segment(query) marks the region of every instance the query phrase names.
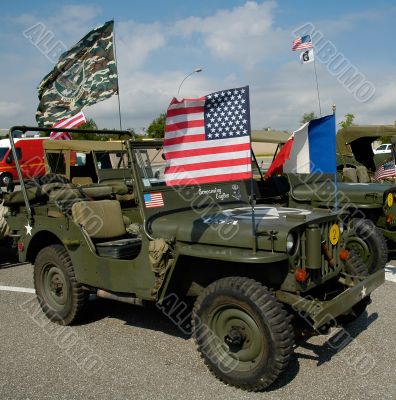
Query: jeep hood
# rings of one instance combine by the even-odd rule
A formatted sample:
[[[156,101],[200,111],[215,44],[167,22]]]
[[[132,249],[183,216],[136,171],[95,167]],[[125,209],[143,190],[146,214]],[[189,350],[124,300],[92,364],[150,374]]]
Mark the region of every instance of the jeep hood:
[[[396,192],[396,185],[392,184],[376,183],[337,183],[338,193],[337,199],[339,204],[353,203],[358,205],[377,206],[382,206],[384,201],[384,194],[390,191]],[[331,207],[334,202],[334,189],[332,185],[325,185],[325,183],[312,183],[310,184],[303,184],[296,186],[291,190],[291,194],[294,200],[298,202],[313,202],[325,204]]]
[[[189,210],[156,217],[149,224],[153,236],[169,239],[173,238],[180,242],[194,243],[243,248],[252,248],[252,211],[250,207],[241,207],[239,208],[224,209],[216,212],[205,212],[201,215],[196,211]],[[293,229],[300,229],[311,223],[319,223],[335,219],[335,215],[328,212],[266,206],[256,206],[255,211],[255,220],[257,228],[257,232],[261,232],[258,242],[258,249],[271,250],[270,233],[277,237],[274,241],[274,250],[284,252],[287,235]]]

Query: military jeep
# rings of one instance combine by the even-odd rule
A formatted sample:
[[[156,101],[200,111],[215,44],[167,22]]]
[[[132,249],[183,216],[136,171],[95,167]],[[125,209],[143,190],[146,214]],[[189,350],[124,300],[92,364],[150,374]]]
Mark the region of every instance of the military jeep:
[[[69,325],[82,318],[89,294],[135,304],[154,303],[175,321],[182,323],[185,330],[190,330],[204,361],[214,375],[226,383],[255,392],[271,385],[286,368],[293,352],[294,338],[293,321],[302,321],[318,332],[322,332],[346,318],[353,319],[362,313],[369,302],[370,293],[384,282],[384,270],[368,275],[367,267],[355,254],[345,249],[345,236],[336,212],[307,210],[266,205],[255,206],[249,193],[250,181],[236,181],[186,186],[168,187],[162,177],[161,141],[150,142],[127,140],[121,144],[121,159],[128,159],[120,172],[114,168],[117,177],[88,184],[72,182],[63,175],[50,174],[40,181],[23,183],[20,191],[5,194],[5,205],[10,208],[6,217],[13,234],[19,235],[18,250],[20,261],[30,261],[34,267],[34,282],[38,300],[45,315],[55,323]],[[191,313],[181,317],[190,298],[194,303]],[[10,130],[38,131],[44,128],[17,127]]]
[[[385,161],[389,154],[374,154],[372,146],[373,142],[385,136],[396,137],[396,125],[352,125],[350,127],[339,129],[336,136],[337,162],[337,168],[341,173],[344,167],[350,167],[355,168],[359,166],[363,166],[367,168],[369,172],[373,172]]]
[[[385,267],[388,257],[388,247],[384,236],[391,237],[396,233],[396,220],[392,221],[396,211],[396,204],[393,206],[393,197],[396,193],[396,185],[390,185],[374,183],[355,183],[337,182],[336,188],[334,182],[334,176],[329,174],[295,174],[291,173],[265,178],[265,172],[259,165],[253,153],[256,190],[258,202],[280,204],[287,207],[337,209],[344,215],[343,219],[349,233],[347,241],[347,249],[353,249],[363,259],[368,266],[370,273]],[[277,144],[273,159],[290,135],[284,132],[264,131],[252,131],[252,142]]]

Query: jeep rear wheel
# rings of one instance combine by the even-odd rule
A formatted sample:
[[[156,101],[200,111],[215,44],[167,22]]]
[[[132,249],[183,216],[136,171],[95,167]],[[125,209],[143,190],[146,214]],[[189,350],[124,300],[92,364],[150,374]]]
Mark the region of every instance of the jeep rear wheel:
[[[271,294],[268,290],[259,283],[251,279],[235,277],[231,277],[218,280],[208,286],[196,300],[192,315],[193,333],[197,347],[210,371],[221,380],[231,385],[250,391],[257,391],[268,387],[285,369],[293,352],[294,333],[286,313],[282,306]]]
[[[358,254],[367,265],[369,274],[371,274],[385,267],[388,256],[388,250],[386,240],[382,234],[370,220],[362,219],[354,219],[352,222],[352,229],[354,233],[347,239],[346,247]]]
[[[88,296],[76,279],[70,257],[65,248],[60,245],[51,245],[41,250],[36,258],[34,266],[34,280],[36,292],[40,305],[44,313],[52,321],[64,325],[68,325],[76,321],[81,315]]]

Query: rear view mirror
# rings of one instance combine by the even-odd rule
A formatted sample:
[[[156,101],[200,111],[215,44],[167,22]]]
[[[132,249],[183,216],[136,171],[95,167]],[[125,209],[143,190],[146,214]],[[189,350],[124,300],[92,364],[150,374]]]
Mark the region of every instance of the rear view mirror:
[[[11,164],[12,162],[12,157],[10,154],[8,157],[7,155],[6,162],[7,164]]]

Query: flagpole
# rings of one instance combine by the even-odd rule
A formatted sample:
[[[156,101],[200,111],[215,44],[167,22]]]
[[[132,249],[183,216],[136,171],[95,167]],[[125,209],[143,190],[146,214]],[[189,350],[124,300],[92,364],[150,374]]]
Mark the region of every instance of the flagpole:
[[[253,170],[252,173],[250,183],[250,199],[252,215],[252,237],[253,241],[252,246],[253,253],[254,255],[257,251],[257,236],[256,232],[255,213],[255,203],[256,199],[255,198],[254,187],[253,174]]]
[[[122,130],[122,121],[121,114],[120,97],[119,82],[118,67],[118,63],[116,47],[116,43],[115,26],[115,22],[113,18],[114,25],[113,28],[113,34],[114,50],[114,54],[116,70],[117,78],[117,94],[118,104],[119,124],[119,129]]]
[[[314,68],[316,84],[317,93],[319,108],[320,113],[320,117],[322,117],[321,103],[320,98],[319,89],[317,73],[316,65],[315,54],[314,56]]]
[[[337,171],[337,166],[336,169],[334,176],[334,206],[335,212],[338,212],[338,190]],[[335,119],[336,109],[336,105],[334,104],[333,103],[332,110]],[[337,140],[336,142],[336,148],[337,146]]]

